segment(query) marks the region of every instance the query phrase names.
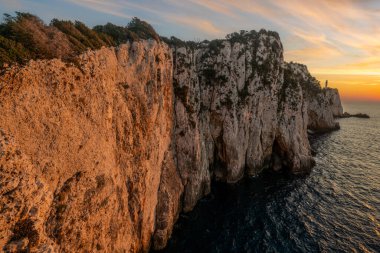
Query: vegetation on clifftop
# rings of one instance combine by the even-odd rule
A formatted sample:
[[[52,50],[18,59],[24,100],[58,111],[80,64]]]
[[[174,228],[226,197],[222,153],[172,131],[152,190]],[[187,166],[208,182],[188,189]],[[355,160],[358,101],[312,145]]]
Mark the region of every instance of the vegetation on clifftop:
[[[149,23],[134,17],[131,22],[125,27],[115,25],[110,23],[100,26],[96,26],[92,29],[87,27],[83,22],[75,21],[76,22],[53,19],[48,26],[38,17],[28,13],[16,12],[15,16],[4,14],[3,22],[0,25],[0,67],[4,66],[5,63],[9,64],[16,63],[23,64],[32,59],[45,59],[60,58],[67,61],[71,61],[79,54],[89,49],[98,49],[104,46],[115,46],[128,41],[134,41],[142,39],[153,39],[158,41],[161,39]]]
[[[259,34],[265,33],[278,39],[279,40],[280,38],[278,33],[273,31],[268,31],[261,29],[258,33],[254,30],[248,31],[244,30],[240,30],[240,32],[234,32],[226,35],[225,39],[216,39],[209,41],[210,40],[205,40],[197,42],[193,41],[184,41],[176,37],[172,36],[170,38],[164,37],[160,39],[170,46],[175,48],[186,47],[193,49],[200,48],[207,46],[215,51],[219,48],[223,46],[222,43],[225,40],[231,42],[232,44],[237,43],[245,44],[249,41],[256,40]]]
[[[289,69],[289,71],[285,71],[284,78],[284,82],[291,80],[295,82],[299,82],[299,83],[302,88],[304,96],[307,96],[308,98],[312,98],[321,93],[322,89],[319,81],[308,72],[307,66],[297,63],[291,62],[286,64],[286,69]]]
[[[151,39],[164,42],[173,48],[185,47],[192,50],[199,48],[207,48],[201,59],[205,66],[200,70],[208,85],[228,82],[228,78],[224,75],[218,75],[215,70],[215,66],[208,64],[210,58],[215,58],[229,41],[233,47],[234,43],[251,44],[255,56],[259,46],[259,37],[263,34],[266,47],[271,49],[268,57],[259,63],[256,57],[247,62],[253,70],[245,83],[249,83],[255,76],[261,76],[265,85],[271,84],[271,63],[276,64],[277,53],[281,51],[281,45],[276,42],[280,39],[278,33],[261,29],[259,32],[242,30],[227,35],[225,39],[205,40],[200,42],[188,41],[183,41],[173,36],[169,38],[159,36],[151,25],[135,17],[124,27],[109,23],[89,28],[83,22],[53,19],[48,25],[36,16],[29,13],[16,12],[14,16],[5,13],[3,21],[0,25],[0,67],[15,63],[23,64],[32,59],[46,59],[59,58],[66,61],[75,62],[75,57],[88,49],[96,50],[104,46],[116,46],[125,42]],[[317,79],[309,75],[305,77],[296,71],[290,71],[296,80],[301,86],[306,96],[312,97],[322,91]],[[245,86],[239,94],[243,99],[250,94]],[[191,67],[191,62],[183,61],[181,65],[186,68]],[[303,69],[307,66],[290,63],[294,68]],[[239,58],[245,54],[246,48],[242,47]],[[286,76],[285,70],[285,84],[289,82],[291,78]],[[269,39],[271,37],[277,38],[274,42]]]

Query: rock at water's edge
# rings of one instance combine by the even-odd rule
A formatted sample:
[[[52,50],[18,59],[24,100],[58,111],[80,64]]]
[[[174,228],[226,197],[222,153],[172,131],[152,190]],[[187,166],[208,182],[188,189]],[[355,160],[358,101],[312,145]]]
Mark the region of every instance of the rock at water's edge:
[[[363,113],[351,114],[347,112],[345,112],[345,113],[339,116],[336,117],[339,118],[349,118],[353,117],[358,118],[362,118],[366,119],[370,118],[370,116],[366,114]]]

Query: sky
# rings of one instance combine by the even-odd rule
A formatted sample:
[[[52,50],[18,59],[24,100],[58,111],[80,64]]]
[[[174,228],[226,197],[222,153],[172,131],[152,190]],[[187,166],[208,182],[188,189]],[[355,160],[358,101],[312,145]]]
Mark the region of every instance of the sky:
[[[160,35],[167,36],[175,36],[184,40],[193,40],[198,41],[206,39],[224,38],[226,34],[241,30],[258,30],[262,28],[279,32],[285,50],[284,55],[285,60],[299,62],[307,65],[311,73],[324,83],[324,80],[329,79],[329,86],[338,88],[344,100],[371,100],[380,101],[380,0],[241,0],[237,1],[229,0],[99,0],[0,0],[0,12],[11,14],[15,11],[26,11],[37,15],[47,23],[54,18],[69,20],[79,20],[91,27],[109,22],[125,26],[135,16],[147,21],[153,26]]]

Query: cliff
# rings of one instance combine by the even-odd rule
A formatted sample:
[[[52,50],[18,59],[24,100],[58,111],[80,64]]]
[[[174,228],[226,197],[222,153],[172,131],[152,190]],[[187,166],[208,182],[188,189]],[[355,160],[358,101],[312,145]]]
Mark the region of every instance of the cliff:
[[[6,251],[17,251],[21,250],[63,252],[93,252],[97,250],[112,252],[130,251],[135,252],[148,250],[155,224],[158,190],[162,175],[170,174],[173,164],[170,148],[173,128],[172,61],[168,46],[152,41],[122,45],[118,48],[104,48],[98,51],[90,51],[80,56],[78,66],[66,64],[59,60],[33,61],[23,68],[15,68],[0,77],[0,126],[3,131],[0,149],[0,178],[1,182],[0,209],[0,247]],[[170,186],[181,191],[179,183]]]
[[[285,68],[285,77],[291,79],[301,84],[303,96],[309,105],[307,106],[308,122],[307,127],[313,131],[324,132],[338,129],[340,128],[339,123],[334,121],[334,118],[343,115],[343,107],[342,107],[338,90],[326,87],[322,89],[318,81],[313,77],[309,73],[306,66],[298,63],[286,63]]]
[[[257,175],[264,167],[280,160],[284,164],[275,164],[279,170],[283,165],[296,173],[311,167],[312,159],[306,132],[307,124],[306,106],[299,83],[284,82],[283,55],[282,45],[277,34],[263,30],[258,33],[254,32],[240,34],[233,38],[204,44],[195,49],[188,47],[177,47],[173,48],[174,66],[174,79],[176,126],[176,147],[179,171],[185,188],[184,197],[184,211],[191,210],[199,198],[209,192],[211,177],[228,182],[235,182],[242,178],[244,174]],[[279,159],[272,158],[278,155]]]
[[[127,251],[132,252],[147,251],[152,245],[156,250],[165,246],[180,212],[190,211],[199,200],[210,191],[210,183],[213,179],[233,183],[247,175],[257,175],[263,169],[286,170],[296,174],[309,171],[313,164],[307,133],[308,128],[334,129],[333,115],[341,112],[337,90],[325,90],[316,85],[312,94],[304,84],[311,77],[306,68],[283,62],[283,49],[278,34],[262,30],[230,35],[227,39],[201,43],[195,46],[191,44],[171,45],[152,40],[140,41],[83,53],[74,64],[67,64],[58,59],[31,61],[24,67],[14,67],[0,76],[0,247],[5,251],[14,252],[23,250],[60,252]]]

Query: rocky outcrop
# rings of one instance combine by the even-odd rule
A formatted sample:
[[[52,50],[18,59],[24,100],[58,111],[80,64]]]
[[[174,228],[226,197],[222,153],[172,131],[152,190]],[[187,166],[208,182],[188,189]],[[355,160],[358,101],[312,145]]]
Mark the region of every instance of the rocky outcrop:
[[[328,103],[329,104],[334,117],[341,117],[343,114],[343,108],[341,102],[339,93],[338,89],[329,88],[325,88],[324,90],[324,94]]]
[[[132,252],[147,251],[152,245],[156,250],[165,247],[180,212],[190,211],[200,198],[209,193],[212,179],[233,183],[247,175],[254,176],[267,167],[276,170],[286,169],[295,174],[309,171],[313,163],[306,129],[334,129],[333,115],[340,112],[338,91],[322,90],[303,65],[283,62],[283,48],[278,34],[262,30],[229,35],[226,40],[218,40],[199,44],[189,43],[168,46],[164,43],[151,40],[124,44],[117,48],[103,48],[97,51],[89,51],[80,56],[74,65],[57,60],[31,61],[25,68],[14,67],[0,77],[0,204],[0,246],[5,251],[15,252],[20,250],[62,252],[127,251]]]
[[[311,76],[306,66],[298,63],[287,63],[284,68],[289,71],[285,71],[285,79],[287,78],[298,82],[302,88],[304,98],[307,103],[308,119],[308,128],[314,131],[321,132],[325,132],[338,129],[340,128],[339,123],[334,121],[334,117],[337,117],[343,114],[343,109],[341,103],[339,94],[337,89],[325,88],[322,89],[318,80]]]
[[[331,100],[331,95],[335,96],[334,95],[336,90],[334,89],[325,88],[319,93],[314,97],[309,100],[308,113],[309,121],[308,128],[314,131],[319,132],[327,132],[333,130],[339,129],[340,127],[338,122],[335,122],[335,117],[340,115],[340,110],[337,110],[338,107],[334,100]],[[336,116],[334,112],[338,114]]]
[[[341,115],[336,117],[339,118],[356,118],[369,119],[370,117],[369,115],[362,113],[351,114],[347,112],[346,112]]]

